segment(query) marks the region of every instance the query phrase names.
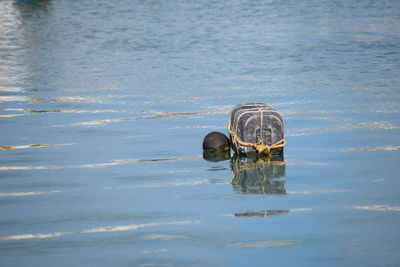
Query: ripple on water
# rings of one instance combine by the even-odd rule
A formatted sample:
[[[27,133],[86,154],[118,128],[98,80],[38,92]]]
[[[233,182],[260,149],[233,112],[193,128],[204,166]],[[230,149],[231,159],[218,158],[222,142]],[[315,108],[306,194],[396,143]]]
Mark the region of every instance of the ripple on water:
[[[399,206],[395,206],[379,205],[371,205],[369,206],[353,206],[352,209],[359,210],[364,210],[381,211],[400,211],[400,207]]]
[[[302,243],[306,240],[304,239],[284,239],[280,240],[265,240],[253,241],[235,242],[229,243],[225,245],[226,247],[231,248],[241,248],[260,249],[264,249],[268,248],[281,247],[297,245]]]
[[[23,170],[43,170],[47,169],[50,170],[68,168],[77,168],[75,169],[84,168],[101,168],[120,165],[137,163],[148,162],[157,162],[172,161],[192,159],[200,159],[204,156],[199,155],[197,156],[176,157],[168,158],[161,158],[139,159],[121,159],[113,160],[109,162],[98,163],[86,164],[77,165],[61,166],[54,165],[40,166],[0,166],[0,171]]]
[[[338,150],[337,151],[343,152],[360,151],[391,151],[400,150],[400,146],[382,146],[380,147],[364,147],[350,148],[346,148]]]
[[[25,109],[11,108],[7,108],[3,110],[10,111],[18,111],[25,112],[31,114],[55,113],[73,113],[77,114],[86,113],[92,114],[101,113],[158,113],[157,111],[153,110],[126,110],[104,109],[98,109],[92,110],[78,109],[80,110],[74,109],[44,109],[40,110],[32,109]]]

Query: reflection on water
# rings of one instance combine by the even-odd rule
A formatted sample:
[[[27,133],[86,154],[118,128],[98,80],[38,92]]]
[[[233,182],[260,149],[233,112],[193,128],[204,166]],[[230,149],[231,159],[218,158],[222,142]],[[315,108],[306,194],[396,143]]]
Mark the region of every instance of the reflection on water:
[[[333,266],[398,265],[400,241],[398,230],[400,223],[399,173],[400,133],[400,52],[399,16],[400,0],[371,1],[323,0],[318,6],[312,1],[240,1],[155,1],[107,0],[84,1],[46,0],[0,0],[0,265],[9,266],[230,266],[265,266],[267,261],[270,265]],[[285,158],[265,160],[233,156],[228,153],[216,155],[202,154],[201,139],[212,130],[226,131],[230,111],[235,104],[263,101],[277,108],[284,115],[288,141]]]
[[[284,214],[289,213],[289,210],[259,210],[255,211],[248,211],[236,213],[233,215],[236,217],[263,217],[280,215]]]
[[[217,162],[230,159],[230,165],[233,175],[231,182],[236,192],[246,194],[261,194],[282,195],[286,194],[285,183],[284,179],[285,175],[285,164],[283,154],[273,156],[269,158],[261,158],[234,154],[232,158],[229,150],[223,152],[203,152],[203,158],[208,161],[213,162]],[[262,217],[274,215],[290,211],[268,210],[262,210],[264,211],[247,212],[235,214],[235,216]]]
[[[281,195],[286,194],[285,183],[283,179],[285,176],[285,163],[283,160],[283,154],[277,155],[271,158],[263,158],[239,156],[235,155],[231,160],[230,164],[233,172],[233,176],[231,182],[235,191],[239,193],[258,194],[264,194]]]
[[[228,151],[218,151],[208,152],[204,151],[203,154],[203,159],[204,159],[211,162],[215,162],[227,160],[231,158],[231,154],[229,149]]]

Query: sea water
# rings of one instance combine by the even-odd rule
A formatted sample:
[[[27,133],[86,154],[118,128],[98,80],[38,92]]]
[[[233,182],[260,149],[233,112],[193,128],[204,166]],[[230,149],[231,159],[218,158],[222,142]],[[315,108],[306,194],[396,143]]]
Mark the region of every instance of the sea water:
[[[68,1],[64,0],[20,1],[0,1],[0,261],[2,266],[369,266],[394,266],[400,263],[400,164],[400,2],[395,0],[371,1],[239,1],[134,1],[122,0]],[[229,113],[234,105],[254,102],[270,104],[284,115],[286,144],[283,158],[276,160],[239,159],[235,157],[212,161],[203,159],[201,144],[204,136],[211,131],[227,132]]]

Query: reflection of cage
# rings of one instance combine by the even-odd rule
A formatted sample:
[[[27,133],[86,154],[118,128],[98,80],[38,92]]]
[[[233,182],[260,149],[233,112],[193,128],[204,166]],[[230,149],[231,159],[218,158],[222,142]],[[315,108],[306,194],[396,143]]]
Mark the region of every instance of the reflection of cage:
[[[279,195],[286,194],[285,181],[282,179],[285,175],[285,164],[283,160],[283,155],[270,158],[244,157],[235,155],[231,160],[231,168],[233,172],[233,176],[231,182],[235,191],[239,193],[262,194],[272,194]]]

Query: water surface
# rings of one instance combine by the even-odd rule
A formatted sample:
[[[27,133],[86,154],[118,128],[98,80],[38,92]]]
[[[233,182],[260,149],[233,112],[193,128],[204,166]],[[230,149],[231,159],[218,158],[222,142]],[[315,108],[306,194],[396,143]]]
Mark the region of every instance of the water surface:
[[[400,5],[398,1],[128,1],[72,1],[51,0],[47,1],[0,1],[0,259],[5,266],[52,265],[65,266],[294,266],[389,266],[398,264],[400,209],[399,181],[400,138],[400,22]],[[235,104],[263,101],[278,109],[285,118],[287,144],[283,158],[259,161],[234,157],[219,161],[203,160],[201,145],[204,135],[215,130],[226,133],[230,110]]]

